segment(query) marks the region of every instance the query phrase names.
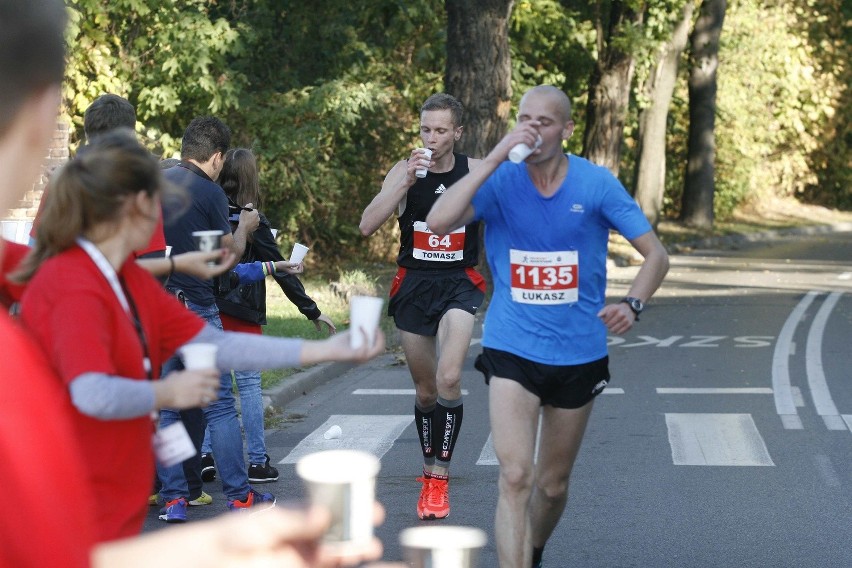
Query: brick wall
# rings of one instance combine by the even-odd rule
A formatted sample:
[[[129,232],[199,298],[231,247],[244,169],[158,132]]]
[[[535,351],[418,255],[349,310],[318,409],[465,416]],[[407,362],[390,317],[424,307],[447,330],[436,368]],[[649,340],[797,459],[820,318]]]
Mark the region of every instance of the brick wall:
[[[5,215],[5,219],[24,220],[32,220],[36,214],[44,187],[51,172],[66,162],[69,158],[68,144],[69,140],[69,126],[64,123],[58,123],[50,142],[50,146],[43,162],[39,180],[33,186],[25,195],[16,208],[12,209]]]

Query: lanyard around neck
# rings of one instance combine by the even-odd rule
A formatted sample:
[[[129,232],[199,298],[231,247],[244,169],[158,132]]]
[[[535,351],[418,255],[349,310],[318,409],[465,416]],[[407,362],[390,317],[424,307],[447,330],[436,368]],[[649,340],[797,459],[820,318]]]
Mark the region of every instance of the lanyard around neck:
[[[143,351],[143,367],[149,380],[153,380],[151,360],[149,354],[147,342],[136,305],[123,282],[102,252],[90,241],[79,236],[75,241],[89,256],[106,279],[125,312],[132,321]]]

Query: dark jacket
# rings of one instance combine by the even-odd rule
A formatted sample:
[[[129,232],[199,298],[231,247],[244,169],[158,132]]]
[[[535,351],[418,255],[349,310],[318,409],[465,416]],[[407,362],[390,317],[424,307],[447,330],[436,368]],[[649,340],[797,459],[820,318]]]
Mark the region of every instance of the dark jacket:
[[[248,284],[232,287],[224,278],[216,287],[216,303],[221,313],[260,325],[266,325],[266,289],[264,280]],[[251,236],[240,262],[271,261],[275,262],[285,260],[281,254],[272,234],[269,221],[261,213],[259,226]],[[314,301],[308,296],[302,283],[295,275],[284,273],[273,276],[289,300],[310,320],[316,320],[322,313]],[[236,230],[237,224],[231,216],[232,231]]]

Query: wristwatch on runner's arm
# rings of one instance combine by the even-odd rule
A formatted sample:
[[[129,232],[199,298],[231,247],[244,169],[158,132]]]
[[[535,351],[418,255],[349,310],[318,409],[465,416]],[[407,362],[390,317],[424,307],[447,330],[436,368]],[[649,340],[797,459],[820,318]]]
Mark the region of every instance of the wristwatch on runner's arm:
[[[628,296],[621,300],[622,303],[626,303],[635,314],[635,321],[639,321],[639,316],[644,309],[644,305],[643,301],[637,298]]]

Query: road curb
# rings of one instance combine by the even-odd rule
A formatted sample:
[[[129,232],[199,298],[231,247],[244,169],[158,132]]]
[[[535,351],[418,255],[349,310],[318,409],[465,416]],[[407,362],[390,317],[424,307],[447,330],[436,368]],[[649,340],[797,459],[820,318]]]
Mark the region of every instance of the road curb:
[[[281,409],[294,400],[305,395],[315,388],[327,382],[344,374],[357,365],[349,362],[335,362],[333,363],[322,363],[306,369],[286,378],[278,385],[272,388],[264,390],[264,407],[271,406]]]

